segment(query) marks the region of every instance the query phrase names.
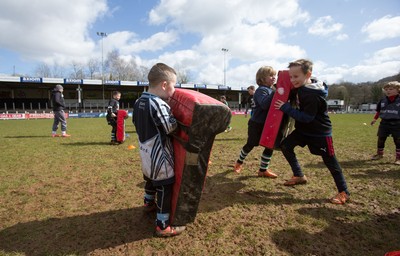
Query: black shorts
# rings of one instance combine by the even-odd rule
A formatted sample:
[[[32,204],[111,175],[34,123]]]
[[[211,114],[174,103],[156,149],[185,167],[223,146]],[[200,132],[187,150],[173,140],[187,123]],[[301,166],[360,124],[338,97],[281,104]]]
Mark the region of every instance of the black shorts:
[[[117,126],[117,118],[111,117],[107,117],[106,120],[107,118],[107,123],[112,126],[115,127]]]
[[[250,119],[248,122],[248,135],[247,144],[252,146],[254,147],[259,146],[259,142],[263,131],[264,125],[263,123],[257,123],[253,121]]]
[[[293,146],[293,147],[298,145],[299,146],[303,147],[308,146],[310,153],[315,154],[313,155],[328,156],[334,156],[335,154],[333,144],[332,136],[327,136],[317,137],[305,135],[301,133],[296,130],[294,130],[282,143]]]
[[[400,120],[388,120],[382,119],[380,123],[378,131],[377,136],[382,137],[387,137],[391,135],[392,135],[392,137],[396,138],[400,137]]]

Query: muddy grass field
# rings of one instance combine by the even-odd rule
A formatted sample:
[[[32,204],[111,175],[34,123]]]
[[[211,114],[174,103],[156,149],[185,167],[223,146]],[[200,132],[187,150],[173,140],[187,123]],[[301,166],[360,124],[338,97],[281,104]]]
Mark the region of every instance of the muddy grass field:
[[[334,130],[333,140],[337,156],[343,168],[351,194],[351,201],[345,206],[331,205],[328,199],[337,193],[332,178],[319,157],[310,155],[306,149],[297,149],[298,156],[310,183],[295,187],[286,187],[282,184],[292,176],[289,166],[279,151],[274,152],[271,169],[280,176],[274,180],[255,177],[262,148],[257,148],[250,153],[239,176],[233,172],[233,165],[247,137],[247,117],[233,116],[231,132],[217,135],[212,151],[208,173],[197,216],[194,222],[187,225],[186,233],[172,238],[153,238],[155,215],[145,214],[142,210],[143,183],[138,149],[128,150],[129,145],[138,145],[135,131],[130,117],[127,121],[126,131],[129,136],[124,144],[117,146],[108,146],[110,129],[104,119],[68,119],[68,132],[72,134],[71,138],[50,138],[52,120],[14,120],[0,121],[0,255],[383,255],[390,251],[400,250],[400,166],[394,165],[395,151],[392,138],[387,140],[385,156],[382,160],[370,161],[370,156],[376,152],[376,134],[378,125],[370,126],[372,115],[360,114],[331,114]]]

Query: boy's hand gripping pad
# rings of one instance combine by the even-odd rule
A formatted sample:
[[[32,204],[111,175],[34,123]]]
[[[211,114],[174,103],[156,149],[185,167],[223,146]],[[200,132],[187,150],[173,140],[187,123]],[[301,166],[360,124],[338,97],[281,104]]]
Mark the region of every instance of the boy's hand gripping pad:
[[[259,144],[267,148],[274,149],[278,149],[282,138],[286,137],[290,129],[289,117],[287,116],[280,110],[275,109],[274,105],[277,100],[280,100],[286,102],[288,101],[291,89],[293,89],[293,86],[290,80],[289,72],[287,70],[283,71],[278,71],[278,78],[276,86],[276,90],[273,97],[271,104],[264,126],[262,134],[260,140]]]

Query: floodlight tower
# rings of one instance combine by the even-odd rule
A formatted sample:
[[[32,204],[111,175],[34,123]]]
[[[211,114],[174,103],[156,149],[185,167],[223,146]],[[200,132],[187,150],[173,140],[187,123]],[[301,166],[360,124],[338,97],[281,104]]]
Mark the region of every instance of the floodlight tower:
[[[226,54],[229,50],[230,49],[224,48],[220,49],[223,51],[224,57],[224,86],[226,86],[226,63],[225,58],[226,60]]]
[[[103,52],[103,41],[104,37],[107,37],[107,33],[103,32],[97,32],[97,35],[101,37],[102,51],[102,57],[101,61],[102,65],[101,75],[102,85],[102,90],[103,106],[103,110],[105,110],[105,101],[104,84],[104,69]]]

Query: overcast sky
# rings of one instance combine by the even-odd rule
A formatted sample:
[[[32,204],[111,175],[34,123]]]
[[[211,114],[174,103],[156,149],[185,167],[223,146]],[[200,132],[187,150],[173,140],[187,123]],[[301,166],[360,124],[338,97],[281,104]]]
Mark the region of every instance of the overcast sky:
[[[315,62],[314,75],[330,84],[342,81],[359,82],[374,81],[400,73],[400,0],[332,0],[328,1],[314,0],[166,0],[159,1],[141,0],[1,0],[0,5],[0,75],[10,75],[14,72],[33,75],[38,63],[57,64],[71,69],[71,62],[84,62],[93,57],[101,58],[101,38],[95,32],[105,32],[109,35],[104,40],[104,55],[116,48],[126,60],[134,58],[138,64],[150,67],[157,62],[163,62],[180,70],[187,70],[193,83],[224,84],[224,65],[226,69],[226,84],[235,88],[245,87],[255,83],[255,74],[260,66],[269,65],[278,70],[285,69],[289,61],[299,58],[308,58]],[[229,49],[225,53],[222,48]]]

